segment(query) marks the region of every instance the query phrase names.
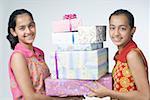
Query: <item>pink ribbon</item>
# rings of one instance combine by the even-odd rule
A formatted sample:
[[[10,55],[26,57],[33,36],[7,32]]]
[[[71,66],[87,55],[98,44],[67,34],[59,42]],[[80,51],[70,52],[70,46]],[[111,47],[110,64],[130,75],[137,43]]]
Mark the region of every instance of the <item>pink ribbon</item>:
[[[69,30],[72,31],[72,29],[71,19],[73,19],[77,18],[76,14],[67,14],[63,16],[63,19],[69,20],[69,27],[70,25]]]
[[[76,14],[67,14],[63,16],[63,19],[67,19],[68,20],[77,18]]]

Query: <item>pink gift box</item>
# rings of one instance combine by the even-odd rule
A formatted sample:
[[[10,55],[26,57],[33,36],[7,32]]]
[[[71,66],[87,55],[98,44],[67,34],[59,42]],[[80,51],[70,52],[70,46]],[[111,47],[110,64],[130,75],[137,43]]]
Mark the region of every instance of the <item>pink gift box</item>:
[[[46,95],[51,96],[74,96],[87,95],[91,93],[92,93],[88,88],[84,86],[86,84],[91,87],[96,88],[97,85],[96,84],[94,80],[93,81],[91,80],[64,80],[56,79],[52,79],[49,77],[45,80],[46,94]],[[111,74],[107,74],[105,75],[98,80],[98,82],[109,89],[112,89],[112,79]]]
[[[78,17],[77,19],[63,20],[58,21],[54,21],[52,24],[53,31],[54,33],[57,32],[68,32],[77,31],[79,26],[81,26],[81,21]]]

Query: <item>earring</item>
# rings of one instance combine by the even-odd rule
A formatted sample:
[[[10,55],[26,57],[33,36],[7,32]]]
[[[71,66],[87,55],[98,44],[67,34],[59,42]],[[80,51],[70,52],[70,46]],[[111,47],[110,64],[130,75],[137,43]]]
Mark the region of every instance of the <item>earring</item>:
[[[131,37],[133,37],[133,34],[131,34]]]

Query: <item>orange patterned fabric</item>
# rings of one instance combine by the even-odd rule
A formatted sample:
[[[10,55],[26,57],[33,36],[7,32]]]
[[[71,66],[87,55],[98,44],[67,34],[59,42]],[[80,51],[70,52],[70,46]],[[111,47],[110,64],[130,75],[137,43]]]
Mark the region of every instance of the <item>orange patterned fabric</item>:
[[[134,80],[127,64],[128,63],[123,63],[119,61],[117,61],[116,64],[115,68],[113,70],[113,74],[112,72],[114,81],[113,87],[115,91],[124,92],[133,91],[131,90],[136,90],[136,86]]]
[[[126,57],[129,52],[133,49],[135,49],[145,58],[141,51],[138,49],[136,44],[132,39],[119,53],[117,52],[114,58],[114,59],[116,62],[116,63],[112,72],[113,80],[114,81],[113,88],[116,91],[123,92],[134,91],[132,90],[137,90],[137,88],[134,81],[132,74],[127,63],[127,61]],[[145,64],[147,65],[146,61],[147,60],[143,59]]]

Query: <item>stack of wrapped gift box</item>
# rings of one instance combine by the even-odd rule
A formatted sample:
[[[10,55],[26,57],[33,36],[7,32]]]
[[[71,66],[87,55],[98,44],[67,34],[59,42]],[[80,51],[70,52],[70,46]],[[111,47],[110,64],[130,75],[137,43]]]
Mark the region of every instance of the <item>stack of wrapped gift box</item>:
[[[110,89],[112,89],[112,78],[110,74],[108,74],[108,48],[103,48],[103,43],[106,39],[106,26],[102,25],[92,26],[85,26],[81,25],[81,19],[77,18],[76,14],[69,14],[64,16],[64,17],[65,18],[60,21],[54,21],[53,24],[52,43],[56,45],[55,58],[55,65],[51,65],[56,68],[56,79],[51,79],[50,77],[45,80],[46,92],[47,95],[52,96],[72,96],[87,95],[91,93],[91,92],[85,85],[85,84],[90,86],[94,88],[96,88],[95,79],[96,81]]]

